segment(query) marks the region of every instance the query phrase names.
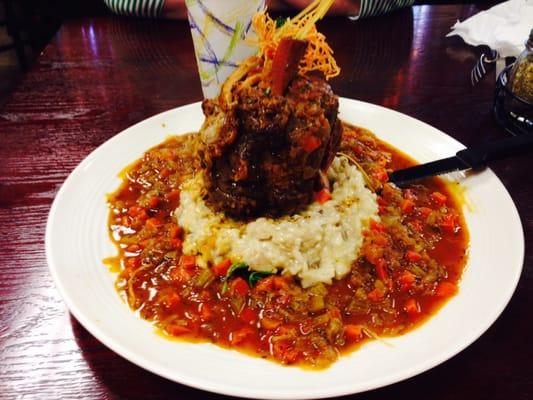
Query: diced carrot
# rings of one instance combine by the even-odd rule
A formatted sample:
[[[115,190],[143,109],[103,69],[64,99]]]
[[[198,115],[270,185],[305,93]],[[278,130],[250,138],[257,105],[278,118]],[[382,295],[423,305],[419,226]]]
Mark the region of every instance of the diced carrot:
[[[447,197],[441,193],[437,191],[430,194],[430,196],[431,200],[439,207],[445,205],[447,200]]]
[[[152,230],[158,228],[156,227],[162,224],[162,221],[154,217],[147,219],[145,225],[147,228]]]
[[[403,290],[405,290],[411,288],[416,281],[416,276],[412,273],[409,271],[404,271],[400,277],[399,280],[401,286]]]
[[[135,268],[135,269],[139,267],[141,263],[141,258],[139,257],[128,257],[130,258],[126,258],[126,266],[129,268]]]
[[[421,309],[419,304],[414,298],[410,298],[405,302],[404,306],[404,310],[410,315],[415,315],[420,313]]]
[[[167,177],[170,176],[171,172],[169,169],[165,168],[164,168],[160,171],[159,176],[163,179]]]
[[[193,269],[196,265],[196,257],[191,255],[182,255],[179,260],[179,265],[186,269]]]
[[[383,183],[387,182],[388,180],[388,174],[385,168],[379,167],[380,168],[376,168],[372,173],[372,176],[379,181]]]
[[[441,220],[439,223],[439,227],[445,232],[452,234],[457,233],[459,227],[458,226],[456,222],[457,220],[457,215],[450,213],[448,214],[443,215]]]
[[[212,268],[213,273],[218,276],[224,276],[226,275],[229,268],[232,264],[232,260],[228,258],[216,265]]]
[[[386,232],[386,227],[380,222],[373,219],[370,219],[369,226],[370,224],[370,229],[379,232]]]
[[[178,336],[190,333],[191,331],[190,329],[184,326],[178,325],[168,325],[165,327],[165,331],[169,334],[173,336]]]
[[[409,214],[413,212],[415,205],[414,201],[410,199],[404,199],[401,204],[400,208],[402,213],[405,214]]]
[[[171,201],[178,200],[180,196],[180,191],[179,189],[175,189],[166,194],[166,198]]]
[[[144,210],[143,208],[137,205],[133,205],[135,206],[131,206],[128,210],[128,215],[132,217],[136,217],[142,210]]]
[[[379,301],[383,299],[385,294],[382,289],[376,288],[367,294],[368,299],[369,299],[372,301]]]
[[[264,293],[269,292],[273,289],[274,285],[274,277],[276,276],[270,276],[260,280],[256,285],[254,289],[256,292],[260,293]]]
[[[420,207],[418,210],[420,214],[423,218],[426,218],[431,214],[432,210],[431,208],[425,207]]]
[[[457,293],[457,286],[454,284],[450,282],[443,281],[438,284],[435,291],[435,295],[439,297],[449,297]]]
[[[330,192],[327,188],[323,188],[318,192],[315,193],[315,198],[318,203],[322,205],[332,198],[332,196]]]
[[[250,327],[246,326],[236,331],[232,332],[231,337],[231,344],[236,345],[240,344],[241,343],[254,333],[253,329]]]
[[[320,139],[319,139],[315,136],[311,134],[309,134],[304,137],[302,146],[304,150],[306,153],[310,153],[320,147],[322,143]]]
[[[410,262],[417,262],[421,260],[422,259],[422,255],[416,251],[408,250],[405,254],[405,258]]]
[[[231,281],[230,286],[231,294],[236,293],[242,296],[243,296],[247,295],[249,291],[249,287],[247,283],[243,278],[239,277],[237,277]]]
[[[361,338],[363,334],[363,329],[362,325],[350,324],[348,324],[344,326],[344,332],[347,337],[352,340],[356,340]]]
[[[240,314],[240,318],[246,323],[251,323],[255,322],[258,318],[258,313],[252,308],[248,306],[244,307]]]

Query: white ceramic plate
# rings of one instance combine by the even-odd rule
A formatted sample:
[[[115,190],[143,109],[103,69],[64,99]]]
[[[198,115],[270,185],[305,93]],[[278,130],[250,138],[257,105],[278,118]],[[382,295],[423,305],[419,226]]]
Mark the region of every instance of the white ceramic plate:
[[[137,159],[147,150],[169,136],[198,130],[203,120],[200,104],[196,103],[159,114],[127,129],[106,142],[87,157],[70,175],[58,193],[51,209],[46,230],[46,250],[48,263],[55,282],[72,313],[86,329],[112,350],[139,366],[174,381],[213,392],[253,398],[303,399],[328,397],[359,392],[387,385],[413,376],[436,366],[459,352],[479,337],[495,321],[510,299],[520,276],[524,254],[524,239],[519,217],[511,198],[502,184],[490,170],[461,179],[472,209],[465,209],[466,220],[471,236],[470,258],[462,280],[459,294],[449,301],[439,313],[419,328],[404,336],[387,340],[388,346],[378,341],[366,344],[361,349],[343,357],[330,368],[319,372],[287,367],[208,344],[192,344],[169,341],[155,334],[151,324],[137,317],[119,297],[113,286],[115,278],[101,262],[103,258],[117,254],[107,234],[107,210],[105,195],[119,186],[118,173],[127,165]],[[450,156],[463,147],[460,143],[431,126],[400,113],[374,105],[347,99],[340,99],[340,115],[343,120],[369,129],[381,138],[422,162]]]

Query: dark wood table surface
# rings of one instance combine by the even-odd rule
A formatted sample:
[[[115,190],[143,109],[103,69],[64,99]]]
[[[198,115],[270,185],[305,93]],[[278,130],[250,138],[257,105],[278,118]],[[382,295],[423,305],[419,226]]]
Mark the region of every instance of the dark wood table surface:
[[[103,346],[71,316],[53,284],[45,259],[44,236],[47,215],[54,196],[71,170],[96,147],[125,128],[156,113],[202,99],[189,29],[187,22],[153,21],[115,17],[99,17],[66,21],[0,112],[0,398],[5,399],[101,399],[224,398],[163,379],[132,364]],[[494,71],[475,89],[469,85],[469,72],[480,52],[457,39],[444,37],[453,23],[474,14],[488,5],[418,6],[378,18],[354,22],[344,18],[329,18],[320,27],[327,35],[343,72],[332,84],[339,95],[383,105],[415,117],[440,129],[467,145],[506,136],[494,121],[491,110],[494,88]],[[531,155],[494,163],[494,169],[513,197],[522,219],[526,238],[525,266],[518,288],[510,303],[498,320],[482,337],[464,351],[436,368],[403,382],[353,397],[368,399],[527,399],[533,397],[533,349],[531,337],[533,300],[533,179]]]

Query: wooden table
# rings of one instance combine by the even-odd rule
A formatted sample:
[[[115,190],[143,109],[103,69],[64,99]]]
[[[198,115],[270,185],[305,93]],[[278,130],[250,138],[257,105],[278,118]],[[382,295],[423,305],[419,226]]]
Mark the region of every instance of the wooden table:
[[[43,399],[186,398],[190,399],[223,398],[168,381],[137,367],[106,348],[72,318],[54,286],[47,267],[44,248],[44,232],[47,215],[54,196],[69,172],[94,149],[121,130],[153,114],[201,99],[201,92],[187,23],[100,17],[73,20],[66,22],[26,76],[0,114],[0,399]],[[344,73],[332,83],[339,95],[384,105],[424,121],[468,144],[505,136],[495,123],[491,111],[494,86],[494,73],[475,88],[470,87],[469,72],[479,53],[456,38],[444,38],[456,19],[463,19],[481,10],[477,5],[419,6],[378,18],[352,22],[345,18],[326,19],[322,24]],[[406,398],[415,399],[526,399],[533,395],[533,347],[531,343],[531,311],[533,304],[533,174],[529,171],[531,156],[496,163],[493,168],[509,190],[519,209],[526,235],[525,270],[513,299],[499,319],[478,341],[449,361],[415,378],[356,397],[368,399]]]

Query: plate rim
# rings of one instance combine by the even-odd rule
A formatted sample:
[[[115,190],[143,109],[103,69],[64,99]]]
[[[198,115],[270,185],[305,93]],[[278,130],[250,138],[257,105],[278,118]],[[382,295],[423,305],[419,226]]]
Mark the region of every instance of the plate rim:
[[[108,337],[103,329],[99,327],[92,321],[84,316],[83,312],[68,294],[67,290],[63,285],[58,269],[54,262],[54,250],[51,243],[51,236],[59,205],[70,183],[79,172],[98,154],[114,144],[116,140],[143,125],[162,118],[178,110],[198,108],[201,102],[195,102],[161,112],[130,126],[114,135],[89,153],[69,174],[62,184],[55,196],[48,215],[45,232],[45,248],[47,264],[55,285],[71,313],[87,331],[115,353],[143,369],[179,384],[210,392],[247,398],[308,399],[326,398],[358,393],[391,385],[416,376],[437,366],[454,357],[478,339],[496,322],[507,306],[515,293],[524,268],[525,250],[525,239],[523,225],[515,203],[505,186],[499,178],[489,167],[486,171],[499,183],[502,192],[509,204],[520,234],[520,265],[513,278],[513,286],[509,286],[505,298],[498,309],[492,309],[489,318],[490,322],[487,326],[479,327],[457,346],[451,351],[447,351],[437,358],[432,357],[428,362],[420,363],[414,369],[410,367],[408,372],[390,379],[379,378],[359,387],[356,391],[344,386],[312,393],[296,395],[292,393],[283,396],[279,391],[275,395],[251,392],[249,389],[241,390],[235,387],[215,385],[209,387],[209,380],[200,380],[180,379],[152,362],[136,355],[134,351]],[[340,103],[368,106],[382,112],[399,114],[403,118],[407,118],[418,124],[422,124],[425,129],[430,129],[445,137],[460,148],[465,148],[462,143],[437,128],[411,116],[379,105],[339,96]]]

